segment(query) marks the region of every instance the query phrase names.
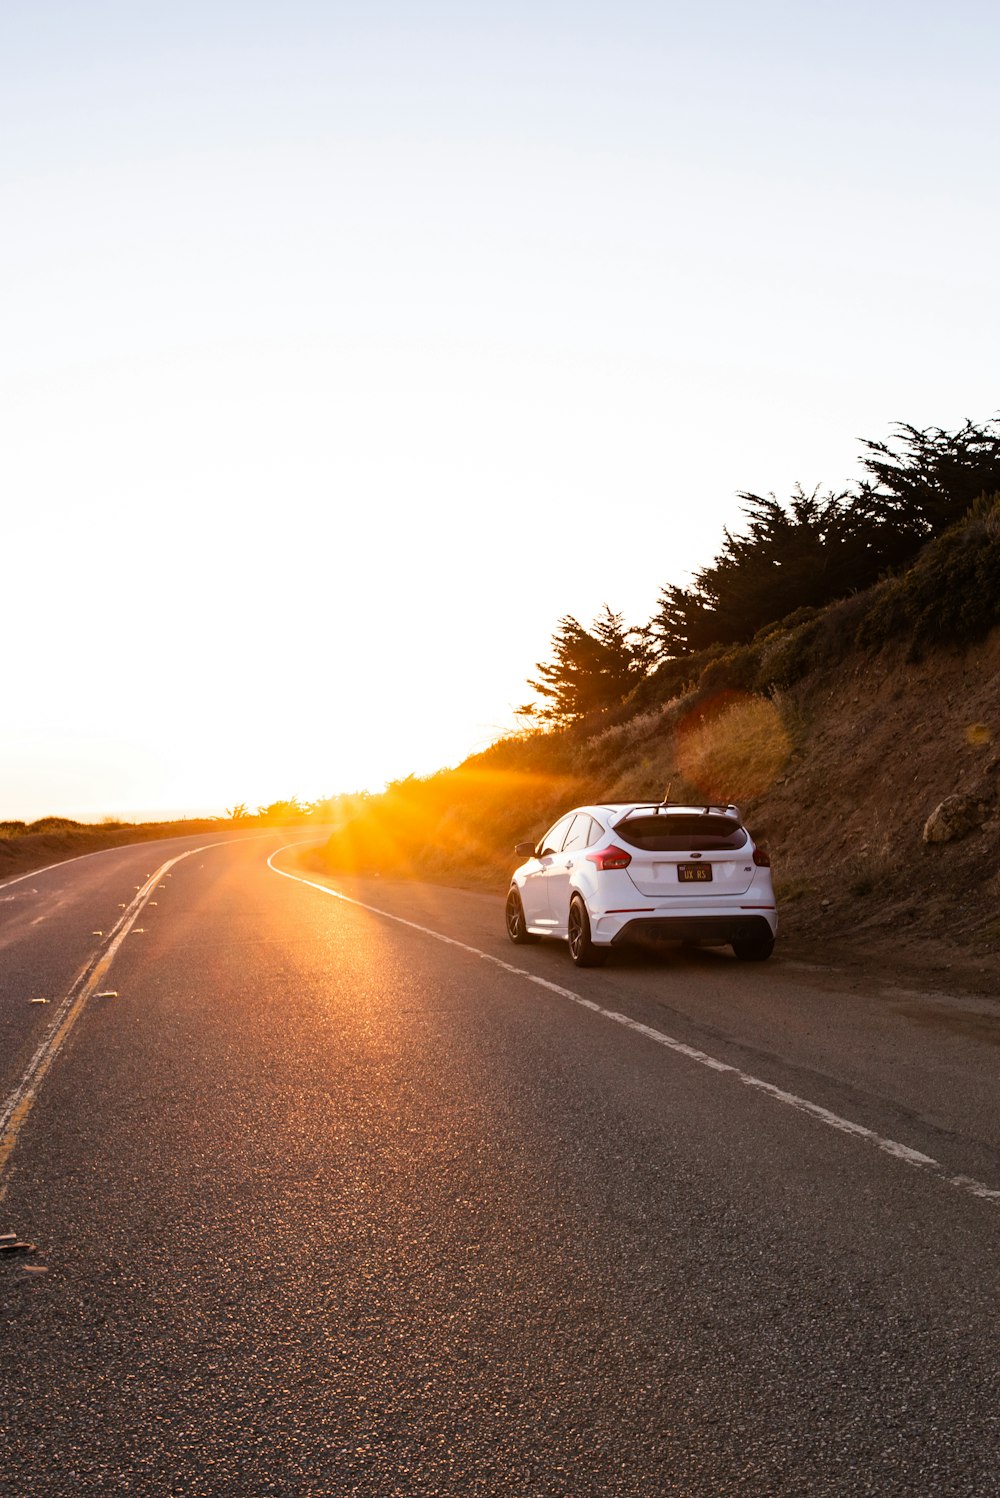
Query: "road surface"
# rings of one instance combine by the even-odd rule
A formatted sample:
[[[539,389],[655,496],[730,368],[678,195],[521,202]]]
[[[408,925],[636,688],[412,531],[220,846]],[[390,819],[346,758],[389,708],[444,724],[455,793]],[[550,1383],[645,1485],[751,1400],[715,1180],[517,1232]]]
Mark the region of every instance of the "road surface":
[[[561,945],[510,946],[498,897],[425,886],[322,879],[298,867],[284,837],[203,838],[111,850],[0,886],[0,1227],[38,1246],[33,1254],[0,1254],[3,1368],[0,1476],[11,1495],[142,1494],[427,1498],[431,1495],[879,1496],[1000,1495],[1000,1125],[996,1004],[891,986],[805,962],[739,965],[727,952],[616,956],[604,971],[575,971]]]

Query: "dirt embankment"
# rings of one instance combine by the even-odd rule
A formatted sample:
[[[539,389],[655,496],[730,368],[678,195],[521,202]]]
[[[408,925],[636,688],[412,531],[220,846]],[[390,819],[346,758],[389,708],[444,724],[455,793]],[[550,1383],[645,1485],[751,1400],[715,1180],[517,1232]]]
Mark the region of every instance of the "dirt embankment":
[[[773,851],[784,933],[843,953],[859,949],[890,966],[967,972],[995,991],[1000,977],[1000,629],[981,644],[956,653],[938,649],[918,662],[908,661],[902,645],[847,657],[833,673],[810,676],[779,698],[779,707],[792,748],[785,770],[751,808],[754,829],[766,837]],[[975,825],[962,835],[938,844],[923,841],[926,821],[942,801],[957,795],[976,803]]]

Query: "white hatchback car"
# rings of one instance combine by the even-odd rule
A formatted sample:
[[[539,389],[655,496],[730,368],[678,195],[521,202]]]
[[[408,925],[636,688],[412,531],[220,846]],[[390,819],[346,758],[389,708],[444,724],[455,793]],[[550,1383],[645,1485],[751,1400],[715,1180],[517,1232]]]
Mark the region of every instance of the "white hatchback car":
[[[612,947],[634,940],[678,941],[697,946],[731,945],[738,959],[762,961],[771,956],[777,931],[777,914],[768,853],[754,844],[735,806],[620,803],[580,807],[564,815],[537,844],[517,843],[515,853],[531,857],[514,872],[505,905],[508,937],[520,945],[547,935],[567,940],[573,961],[580,967],[600,966]]]

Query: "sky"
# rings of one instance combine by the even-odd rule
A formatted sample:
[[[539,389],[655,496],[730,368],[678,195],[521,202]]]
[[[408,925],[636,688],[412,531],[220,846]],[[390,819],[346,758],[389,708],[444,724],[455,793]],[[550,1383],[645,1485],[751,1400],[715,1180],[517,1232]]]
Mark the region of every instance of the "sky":
[[[127,0],[5,0],[0,7],[0,501],[5,639],[0,717],[0,818],[203,813],[359,789],[455,763],[509,729],[561,616],[589,623],[606,603],[636,624],[654,614],[660,590],[712,561],[726,526],[739,528],[741,492],[843,487],[860,476],[861,438],[885,438],[897,421],[949,429],[996,413],[1000,12],[987,3],[737,3],[378,0],[197,0],[158,5]]]

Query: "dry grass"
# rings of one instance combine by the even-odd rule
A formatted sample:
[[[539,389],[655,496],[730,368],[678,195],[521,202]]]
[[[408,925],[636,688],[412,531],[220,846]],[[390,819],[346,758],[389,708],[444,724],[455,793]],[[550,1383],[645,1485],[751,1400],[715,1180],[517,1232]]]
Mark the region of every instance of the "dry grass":
[[[663,728],[665,719],[674,703],[668,702],[650,710],[636,714],[623,723],[612,725],[587,739],[583,747],[583,752],[588,763],[602,762],[609,757],[618,757],[621,753],[653,736]]]
[[[684,781],[706,799],[742,803],[756,799],[772,786],[785,766],[791,747],[779,706],[772,699],[744,696],[727,700],[714,712],[702,712],[681,726],[677,736],[676,759]]]
[[[85,854],[128,844],[186,836],[220,829],[220,824],[228,830],[231,824],[221,824],[217,819],[193,820],[171,823],[125,824],[81,824],[60,818],[44,818],[32,824],[0,823],[0,851],[0,881]]]

